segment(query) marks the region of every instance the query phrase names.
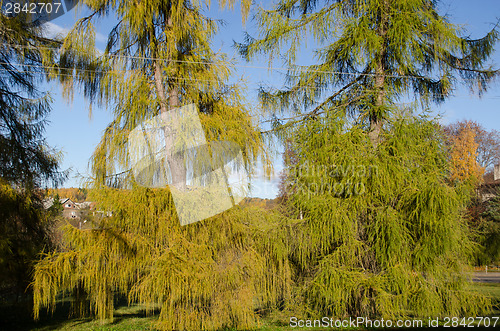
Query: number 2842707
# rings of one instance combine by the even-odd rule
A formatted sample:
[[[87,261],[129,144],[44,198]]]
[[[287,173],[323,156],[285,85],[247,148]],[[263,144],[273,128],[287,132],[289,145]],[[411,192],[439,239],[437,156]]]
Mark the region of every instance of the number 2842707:
[[[6,14],[18,14],[22,13],[29,14],[54,14],[58,13],[63,10],[61,2],[35,2],[29,3],[13,2],[9,2],[4,4],[3,13]]]

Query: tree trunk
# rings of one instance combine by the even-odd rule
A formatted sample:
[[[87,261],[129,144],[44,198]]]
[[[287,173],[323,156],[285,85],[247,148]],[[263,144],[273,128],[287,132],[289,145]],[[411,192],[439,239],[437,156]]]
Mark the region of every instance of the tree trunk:
[[[182,191],[186,190],[186,167],[184,158],[182,153],[176,153],[174,148],[176,132],[175,128],[170,125],[164,126],[165,148],[165,153],[166,161],[170,170],[172,182],[173,186]],[[171,87],[168,98],[164,87],[161,60],[156,59],[154,62],[154,79],[157,92],[157,96],[160,102],[160,114],[164,114],[180,105],[180,101],[178,89],[176,86]],[[179,123],[175,119],[176,114],[173,112],[168,115],[170,115],[171,123]]]
[[[380,141],[380,136],[382,129],[382,120],[381,115],[385,102],[385,89],[384,85],[385,83],[386,65],[385,61],[386,53],[386,42],[387,24],[388,20],[387,17],[389,8],[387,0],[384,3],[384,10],[380,12],[380,16],[377,31],[378,35],[383,38],[383,46],[381,51],[376,55],[375,78],[375,82],[374,86],[375,92],[375,100],[373,109],[369,116],[370,123],[370,127],[368,135],[374,147],[377,147]]]
[[[172,184],[178,189],[182,191],[186,191],[186,168],[184,155],[182,154],[182,150],[180,153],[176,153],[174,149],[175,137],[175,128],[174,130],[174,134],[169,137],[172,141],[167,149],[167,160],[171,172],[172,180]],[[169,95],[169,105],[171,110],[180,106],[180,101],[178,92],[178,88],[175,86],[170,89]],[[177,117],[177,113],[171,112],[171,119],[173,123],[179,123],[179,121],[175,119]]]
[[[382,129],[382,121],[380,117],[380,109],[384,104],[385,93],[384,88],[385,77],[384,76],[383,61],[379,61],[381,62],[377,65],[376,71],[377,75],[375,79],[375,94],[376,92],[374,107],[369,117],[370,122],[370,126],[368,135],[374,147],[378,146],[380,140],[380,136]]]

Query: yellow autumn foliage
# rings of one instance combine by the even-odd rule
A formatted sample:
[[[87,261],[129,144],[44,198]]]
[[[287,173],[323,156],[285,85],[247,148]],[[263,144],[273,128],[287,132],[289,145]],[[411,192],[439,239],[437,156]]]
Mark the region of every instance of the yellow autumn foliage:
[[[482,177],[485,169],[479,165],[477,161],[478,149],[478,145],[474,138],[476,134],[469,124],[464,127],[459,129],[456,134],[451,137],[450,167],[451,169],[450,179],[464,181],[470,179],[477,181]]]

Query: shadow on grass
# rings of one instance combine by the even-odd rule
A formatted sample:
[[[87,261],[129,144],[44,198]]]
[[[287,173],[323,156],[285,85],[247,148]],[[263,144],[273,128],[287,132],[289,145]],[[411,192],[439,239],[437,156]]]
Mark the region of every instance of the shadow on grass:
[[[110,325],[116,325],[121,323],[125,320],[135,318],[139,319],[143,318],[147,318],[160,314],[160,308],[154,308],[149,310],[149,311],[139,306],[129,306],[126,298],[121,298],[115,301],[115,310],[113,316],[113,321]]]
[[[0,330],[36,330],[45,331],[66,328],[76,329],[99,328],[99,322],[92,318],[70,318],[70,300],[66,299],[57,302],[55,311],[52,313],[46,310],[42,310],[38,322],[33,319],[32,302],[25,302],[16,304],[0,303]],[[115,326],[127,320],[136,319],[144,319],[158,314],[160,309],[153,309],[149,311],[139,306],[128,306],[127,300],[122,298],[115,301],[114,321],[105,325],[108,326]]]
[[[99,330],[119,331],[128,330],[154,330],[154,326],[150,323],[155,321],[159,313],[159,309],[151,309],[148,313],[144,306],[137,305],[129,306],[125,297],[115,301],[114,320],[103,324],[91,318],[68,318],[70,311],[70,300],[58,300],[54,314],[46,311],[40,312],[40,321],[34,321],[32,314],[32,304],[26,302],[24,303],[7,305],[0,303],[0,330],[36,330],[40,331],[57,330],[61,329],[74,331]],[[498,316],[500,312],[500,284],[476,283],[470,284],[475,290],[488,296],[493,299],[493,310],[486,316]],[[289,325],[277,323],[269,320],[264,319],[261,327],[255,330],[264,331],[279,331],[290,330]],[[304,328],[304,331],[309,330],[319,330]],[[223,329],[227,331],[231,329]]]
[[[68,320],[70,306],[70,302],[61,302],[57,304],[56,309],[53,314],[46,311],[40,311],[40,318],[37,322],[33,318],[33,307],[32,302],[22,302],[16,304],[2,303],[0,307],[0,319],[2,327],[0,328],[3,330],[31,330],[43,327],[48,330],[55,329],[62,323]]]

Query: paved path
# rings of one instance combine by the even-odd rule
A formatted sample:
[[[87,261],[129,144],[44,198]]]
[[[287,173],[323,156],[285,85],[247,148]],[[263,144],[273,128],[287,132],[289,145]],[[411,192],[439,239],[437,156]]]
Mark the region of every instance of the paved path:
[[[473,276],[473,280],[474,282],[493,283],[500,283],[500,272],[475,272]]]

